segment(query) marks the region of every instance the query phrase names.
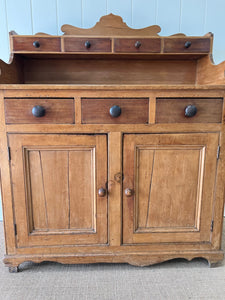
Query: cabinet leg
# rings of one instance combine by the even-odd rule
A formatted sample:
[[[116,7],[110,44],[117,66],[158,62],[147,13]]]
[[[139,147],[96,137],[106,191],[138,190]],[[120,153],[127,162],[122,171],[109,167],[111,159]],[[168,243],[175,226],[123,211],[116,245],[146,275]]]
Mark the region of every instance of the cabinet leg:
[[[214,268],[218,266],[219,264],[219,262],[212,262],[208,261],[209,268]]]
[[[19,271],[19,267],[17,266],[13,266],[9,267],[9,272],[12,273],[18,273]]]

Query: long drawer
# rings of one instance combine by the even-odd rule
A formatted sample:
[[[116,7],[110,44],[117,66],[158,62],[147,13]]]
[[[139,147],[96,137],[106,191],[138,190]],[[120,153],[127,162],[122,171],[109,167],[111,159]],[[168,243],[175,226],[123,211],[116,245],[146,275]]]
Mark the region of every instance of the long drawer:
[[[222,120],[222,112],[223,98],[157,98],[156,103],[156,123],[220,123]]]
[[[6,124],[43,124],[47,123],[58,124],[70,124],[75,123],[74,102],[73,98],[52,99],[32,98],[5,98],[5,118]]]
[[[89,124],[139,124],[148,123],[149,105],[149,98],[110,98],[106,99],[86,98],[82,98],[81,102],[82,112],[82,123]]]

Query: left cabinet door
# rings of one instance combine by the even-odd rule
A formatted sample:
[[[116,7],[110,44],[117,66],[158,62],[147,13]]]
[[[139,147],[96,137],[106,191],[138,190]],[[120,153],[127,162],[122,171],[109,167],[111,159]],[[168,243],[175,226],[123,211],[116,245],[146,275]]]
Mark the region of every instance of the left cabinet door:
[[[11,153],[11,175],[13,196],[15,223],[17,227],[17,235],[16,237],[17,247],[22,247],[37,246],[107,244],[107,193],[106,189],[107,179],[107,135],[82,135],[50,134],[8,134],[8,141]]]

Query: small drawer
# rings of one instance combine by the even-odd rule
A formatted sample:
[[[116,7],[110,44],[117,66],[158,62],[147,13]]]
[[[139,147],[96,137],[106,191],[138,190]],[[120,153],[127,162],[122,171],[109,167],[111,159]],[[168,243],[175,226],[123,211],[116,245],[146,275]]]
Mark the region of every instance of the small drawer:
[[[111,52],[111,39],[107,38],[79,38],[65,37],[64,40],[64,51],[67,52]]]
[[[13,52],[25,52],[29,51],[34,52],[47,52],[45,51],[54,52],[60,52],[61,50],[61,39],[56,37],[40,37],[36,36],[30,37],[12,36],[12,42]]]
[[[156,101],[156,123],[221,123],[222,119],[222,113],[223,99],[221,98],[178,98],[158,98]]]
[[[139,39],[123,38],[116,38],[114,41],[114,52],[123,53],[160,53],[161,49],[161,39],[159,38],[150,38],[152,39],[144,38]]]
[[[209,53],[210,51],[210,39],[208,38],[200,38],[202,39],[194,38],[165,38],[164,41],[164,53]]]
[[[148,123],[149,105],[149,98],[138,98],[133,99],[123,98],[98,99],[94,98],[84,98],[81,100],[82,112],[82,123],[87,124],[139,124]]]
[[[5,98],[5,118],[6,124],[45,124],[49,123],[56,124],[71,124],[75,123],[74,118],[75,118],[74,105],[74,99],[70,98],[58,99],[53,99],[31,98],[27,99],[15,98]]]

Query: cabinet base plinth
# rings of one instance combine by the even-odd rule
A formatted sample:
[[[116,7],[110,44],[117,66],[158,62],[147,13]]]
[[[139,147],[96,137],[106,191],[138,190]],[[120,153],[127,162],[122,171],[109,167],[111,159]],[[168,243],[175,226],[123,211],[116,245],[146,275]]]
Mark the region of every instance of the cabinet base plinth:
[[[173,252],[156,253],[156,252],[150,254],[148,253],[130,253],[94,254],[86,254],[54,255],[45,255],[41,256],[37,255],[6,255],[4,259],[5,265],[9,267],[10,272],[18,272],[18,267],[21,263],[26,262],[40,263],[46,261],[57,262],[63,264],[72,264],[115,263],[127,263],[134,266],[139,266],[141,267],[148,266],[178,258],[182,258],[190,261],[195,258],[203,258],[207,260],[210,267],[215,267],[219,262],[223,260],[224,254],[222,250],[216,251],[197,251],[181,252],[177,253]]]

